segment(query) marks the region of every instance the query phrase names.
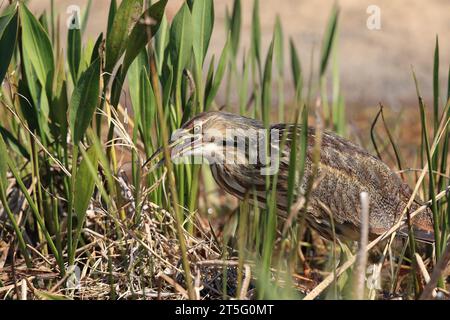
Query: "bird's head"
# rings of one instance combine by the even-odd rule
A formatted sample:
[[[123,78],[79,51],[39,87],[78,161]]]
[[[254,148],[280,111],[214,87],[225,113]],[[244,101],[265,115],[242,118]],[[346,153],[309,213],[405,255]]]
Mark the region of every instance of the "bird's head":
[[[261,122],[252,119],[229,113],[223,112],[206,112],[198,115],[189,120],[179,129],[173,133],[168,145],[172,162],[176,162],[182,159],[193,159],[194,163],[205,160],[210,163],[224,160],[225,153],[230,151],[236,143],[236,137],[247,135],[249,131],[255,131],[263,128]],[[152,156],[146,163],[146,164],[153,160],[161,154],[163,150],[161,147]],[[230,146],[230,149],[226,149],[225,146]],[[159,164],[162,164],[162,159]]]

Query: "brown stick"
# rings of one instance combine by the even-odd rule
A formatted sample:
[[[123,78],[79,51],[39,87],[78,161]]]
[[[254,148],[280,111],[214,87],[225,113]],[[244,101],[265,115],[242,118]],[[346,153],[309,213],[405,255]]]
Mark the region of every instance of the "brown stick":
[[[430,280],[424,289],[420,298],[420,300],[429,300],[433,298],[433,292],[436,287],[439,280],[439,279],[446,269],[449,264],[450,258],[450,241],[447,245],[446,249],[441,258],[436,265],[431,275]]]

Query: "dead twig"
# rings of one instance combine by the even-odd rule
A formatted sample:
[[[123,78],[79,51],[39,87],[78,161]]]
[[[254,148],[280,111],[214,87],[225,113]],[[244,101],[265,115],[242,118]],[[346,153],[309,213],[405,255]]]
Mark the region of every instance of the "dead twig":
[[[450,241],[447,245],[446,249],[441,258],[436,265],[431,275],[430,279],[428,283],[424,289],[421,296],[420,295],[420,300],[427,300],[432,299],[434,291],[440,278],[445,271],[449,263],[450,259]]]

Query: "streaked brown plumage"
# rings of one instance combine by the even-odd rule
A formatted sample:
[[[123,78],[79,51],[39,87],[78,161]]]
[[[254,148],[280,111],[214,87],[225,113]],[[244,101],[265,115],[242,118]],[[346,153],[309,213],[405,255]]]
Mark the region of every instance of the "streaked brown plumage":
[[[305,217],[310,226],[326,238],[332,239],[332,230],[329,211],[334,218],[335,231],[337,235],[345,239],[358,240],[360,225],[360,192],[368,192],[370,200],[369,232],[371,239],[385,232],[396,222],[403,211],[412,193],[410,188],[384,163],[358,146],[330,132],[324,131],[322,137],[320,160],[317,178],[313,188]],[[265,128],[261,122],[229,113],[221,112],[210,112],[198,115],[185,124],[180,130],[178,139],[170,142],[173,148],[172,157],[177,158],[191,156],[206,156],[204,151],[213,149],[220,154],[227,138],[211,139],[207,130],[213,129],[224,134],[227,129],[233,129],[244,134],[250,129],[256,130]],[[251,200],[256,195],[259,206],[265,207],[266,178],[260,171],[262,164],[214,163],[211,168],[214,177],[219,186],[229,193],[241,199],[249,192]],[[292,138],[295,131],[299,136],[302,127],[283,124],[276,124],[270,128],[279,130],[279,140],[286,132],[287,138],[280,160],[276,200],[279,214],[287,216],[288,172]],[[417,215],[413,220],[414,231],[417,239],[428,242],[433,242],[433,227],[431,213],[427,210]],[[312,154],[316,139],[314,128],[308,128],[308,144],[304,177],[296,186],[295,190],[306,190],[312,174]],[[248,151],[243,152],[235,148],[235,157],[248,158]],[[411,212],[420,207],[417,201],[411,205]],[[406,234],[405,229],[399,233]]]

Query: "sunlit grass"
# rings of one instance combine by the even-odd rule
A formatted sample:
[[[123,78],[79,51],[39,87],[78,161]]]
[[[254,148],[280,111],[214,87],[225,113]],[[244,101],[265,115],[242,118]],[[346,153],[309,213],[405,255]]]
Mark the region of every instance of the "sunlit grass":
[[[254,285],[253,298],[300,299],[317,284],[313,278],[334,277],[317,294],[322,298],[338,299],[355,297],[351,287],[354,276],[351,266],[342,272],[339,267],[352,260],[357,248],[337,241],[325,242],[306,226],[303,213],[314,184],[312,178],[305,193],[297,197],[295,187],[305,171],[307,134],[294,138],[289,170],[288,219],[278,219],[276,212],[276,175],[266,177],[267,206],[263,209],[252,206],[251,194],[234,209],[216,194],[205,192],[214,183],[201,165],[173,165],[170,161],[168,142],[171,134],[193,116],[205,111],[221,109],[217,94],[225,92],[225,110],[260,119],[267,129],[277,120],[305,127],[312,122],[317,128],[317,139],[313,154],[313,178],[320,160],[320,140],[323,130],[332,130],[345,137],[349,134],[344,95],[340,88],[339,65],[339,6],[333,6],[317,61],[300,61],[295,41],[284,35],[281,16],[276,19],[271,42],[267,48],[262,48],[259,0],[254,0],[250,48],[241,48],[242,9],[240,0],[235,0],[227,15],[227,31],[219,56],[211,56],[209,46],[214,26],[214,2],[210,0],[187,0],[170,22],[164,13],[167,0],[155,1],[150,7],[139,0],[122,1],[119,6],[115,0],[110,3],[106,35],[85,35],[91,0],[63,42],[52,2],[49,11],[38,17],[28,10],[26,4],[14,2],[2,11],[0,18],[0,79],[3,83],[0,94],[0,104],[4,111],[0,117],[0,199],[7,218],[0,225],[0,238],[14,248],[14,260],[29,268],[45,266],[58,274],[35,293],[35,298],[52,298],[55,292],[66,297],[80,297],[73,289],[66,288],[69,266],[76,265],[84,272],[90,291],[86,298],[97,298],[96,292],[110,298],[203,298],[198,291],[200,273],[207,274],[199,265],[211,263],[223,274],[222,285],[209,291],[209,297],[246,298]],[[422,140],[418,154],[423,169],[416,190],[424,190],[424,199],[431,200],[436,241],[430,267],[437,262],[446,248],[449,232],[449,200],[444,191],[449,184],[448,156],[449,152],[450,82],[446,93],[439,89],[439,46],[436,38],[433,79],[433,105],[431,118],[417,88]],[[402,282],[405,296],[419,297],[423,288],[416,276],[415,241],[411,239],[409,256],[405,246],[400,259],[406,262],[411,280],[399,279],[401,261],[390,269],[391,294],[396,294],[396,282]],[[384,156],[377,139],[385,132],[399,171],[405,161],[398,147],[397,138],[381,114],[383,129],[373,123],[372,138],[378,157]],[[151,172],[141,164],[160,147],[164,149],[165,165]],[[286,101],[285,91],[289,83],[295,87],[294,101]],[[206,213],[214,207],[217,220],[226,219],[222,229]],[[302,65],[313,63],[311,74],[303,74]],[[19,298],[18,292],[7,291],[6,298]],[[123,172],[125,163],[130,165],[129,179]],[[155,289],[164,278],[163,294]],[[233,96],[238,102],[235,107],[228,104]],[[97,278],[102,285],[91,285]],[[0,288],[10,285],[0,282]]]

